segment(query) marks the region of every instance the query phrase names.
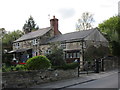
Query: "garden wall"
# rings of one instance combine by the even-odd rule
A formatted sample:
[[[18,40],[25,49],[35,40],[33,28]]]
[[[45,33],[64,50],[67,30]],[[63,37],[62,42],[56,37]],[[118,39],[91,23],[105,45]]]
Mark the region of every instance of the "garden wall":
[[[74,77],[77,77],[77,69],[73,69],[75,70],[48,70],[32,71],[27,71],[11,72],[4,72],[2,75],[3,83],[3,87],[6,88],[28,88],[32,86],[48,82],[59,80],[66,79]]]
[[[116,69],[118,68],[118,58],[116,57],[111,57],[104,60],[104,70],[106,71]]]

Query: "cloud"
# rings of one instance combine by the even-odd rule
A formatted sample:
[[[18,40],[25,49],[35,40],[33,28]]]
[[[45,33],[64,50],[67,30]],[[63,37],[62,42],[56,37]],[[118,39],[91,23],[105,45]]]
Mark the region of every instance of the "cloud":
[[[61,16],[62,18],[66,19],[74,16],[75,14],[75,10],[72,8],[62,8],[58,10],[58,12]]]

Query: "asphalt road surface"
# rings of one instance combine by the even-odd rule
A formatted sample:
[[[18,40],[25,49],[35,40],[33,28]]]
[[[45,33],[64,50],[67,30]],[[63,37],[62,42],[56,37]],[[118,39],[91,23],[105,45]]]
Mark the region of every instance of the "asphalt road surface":
[[[118,88],[118,77],[118,73],[114,73],[114,74],[101,78],[97,79],[96,80],[85,83],[80,84],[73,86],[67,87],[70,88]],[[118,90],[120,89],[116,89]]]

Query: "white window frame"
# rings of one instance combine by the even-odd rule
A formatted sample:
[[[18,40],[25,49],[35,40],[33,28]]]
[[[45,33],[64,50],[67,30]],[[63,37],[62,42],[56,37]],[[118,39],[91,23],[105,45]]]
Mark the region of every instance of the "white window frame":
[[[16,43],[15,46],[17,49],[20,47],[20,43]]]
[[[34,39],[33,41],[33,45],[36,45],[38,43],[37,39]]]

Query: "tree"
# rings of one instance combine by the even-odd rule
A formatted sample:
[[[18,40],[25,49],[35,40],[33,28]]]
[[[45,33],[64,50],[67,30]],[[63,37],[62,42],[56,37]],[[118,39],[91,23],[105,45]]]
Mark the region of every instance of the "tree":
[[[86,60],[89,61],[91,61],[95,59],[102,58],[108,55],[109,53],[109,48],[101,45],[98,47],[96,47],[92,45],[88,47],[87,50],[86,49],[84,55]]]
[[[107,20],[106,20],[102,23],[97,26],[99,27],[101,31],[109,41],[115,41],[113,40],[117,41],[116,40],[118,41],[118,35],[119,35],[117,31],[116,32],[118,25],[119,27],[118,22],[119,19],[118,16],[114,16],[112,17]],[[118,29],[118,31],[119,31],[119,30]]]
[[[39,28],[36,24],[32,16],[30,16],[28,20],[28,22],[27,20],[23,27],[23,32],[24,30],[25,34],[30,32],[33,31],[40,29]]]
[[[56,44],[51,44],[51,53],[47,54],[46,57],[50,60],[52,65],[55,66],[61,66],[65,64],[65,62],[63,58],[63,49],[62,49],[58,47],[59,43],[54,43]]]
[[[104,21],[103,23],[99,24],[99,27],[101,31],[103,34],[104,35],[106,36],[110,43],[111,51],[112,49],[112,54],[119,57],[120,55],[119,50],[120,52],[120,25],[119,27],[120,23],[120,17],[118,16],[114,16],[110,18],[109,19]]]
[[[12,50],[12,45],[13,41],[14,41],[23,35],[23,32],[19,30],[16,31],[5,33],[2,39],[2,59],[3,63],[8,63],[12,57],[12,56],[13,55],[7,54],[7,52]]]
[[[92,23],[94,22],[93,15],[93,14],[88,13],[90,12],[84,12],[81,17],[82,18],[78,19],[78,21],[76,25],[76,30],[84,30],[91,29],[93,27]]]
[[[10,47],[9,49],[12,50],[12,45],[13,41],[14,41],[23,35],[23,32],[19,30],[17,30],[15,31],[6,33],[3,37],[2,40],[3,47],[7,47],[5,48]]]

